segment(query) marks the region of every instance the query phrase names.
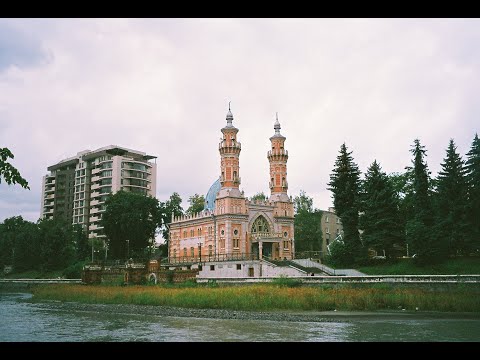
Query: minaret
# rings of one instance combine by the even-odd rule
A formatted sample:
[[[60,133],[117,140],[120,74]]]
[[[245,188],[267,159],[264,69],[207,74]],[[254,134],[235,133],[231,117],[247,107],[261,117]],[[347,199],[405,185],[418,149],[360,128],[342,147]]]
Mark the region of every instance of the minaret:
[[[287,194],[288,187],[287,176],[287,169],[288,151],[284,149],[284,143],[286,138],[280,134],[280,124],[278,120],[278,112],[276,115],[276,121],[274,125],[275,134],[270,138],[271,144],[271,150],[269,151],[267,156],[270,164],[270,180],[269,184],[271,191],[270,201],[278,201],[289,202],[289,198]]]
[[[221,129],[223,137],[219,145],[219,150],[221,157],[221,178],[220,176],[221,189],[227,189],[234,190],[235,193],[239,191],[240,180],[239,169],[239,157],[241,150],[241,143],[237,141],[237,134],[239,130],[232,124],[233,118],[229,102],[229,109],[226,116],[227,124],[224,128]]]

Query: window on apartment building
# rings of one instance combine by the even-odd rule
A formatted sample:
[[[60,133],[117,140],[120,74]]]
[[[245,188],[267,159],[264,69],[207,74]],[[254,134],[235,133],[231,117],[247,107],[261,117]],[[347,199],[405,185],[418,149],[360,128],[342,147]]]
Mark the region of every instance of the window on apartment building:
[[[325,233],[328,234],[330,233],[329,229],[327,226],[325,229]]]
[[[104,180],[103,178],[100,182],[100,185],[108,185],[112,184],[112,178],[106,178]],[[123,179],[122,180],[123,182]]]
[[[85,189],[85,185],[81,185],[80,188],[81,191],[84,191]]]
[[[329,218],[327,215],[325,218],[325,222],[329,223],[327,222],[329,222]]]
[[[340,222],[340,218],[337,217],[336,219],[336,223],[339,224]]]

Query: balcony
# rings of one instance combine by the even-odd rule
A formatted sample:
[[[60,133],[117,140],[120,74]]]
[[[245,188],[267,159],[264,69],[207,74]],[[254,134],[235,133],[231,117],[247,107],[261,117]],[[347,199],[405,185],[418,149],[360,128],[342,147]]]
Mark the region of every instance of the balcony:
[[[45,196],[45,199],[49,200],[47,199],[53,199],[54,198],[54,194],[49,194]]]
[[[92,198],[100,196],[100,193],[98,192],[93,192],[90,194],[90,198]]]
[[[45,193],[50,193],[55,192],[55,187],[50,187],[52,188],[45,188]]]
[[[94,183],[98,181],[99,179],[100,181],[100,176],[94,176],[91,178],[91,182]]]
[[[287,156],[288,158],[288,151],[283,149],[278,150],[276,149],[274,150],[272,150],[268,151],[267,155],[268,157],[275,156]]]
[[[95,206],[99,204],[99,201],[97,200],[93,200],[90,202],[90,206]]]
[[[91,172],[93,176],[94,175],[97,174],[102,171],[102,169],[98,167],[94,168],[93,168]]]
[[[91,191],[93,191],[99,188],[100,186],[100,184],[96,183],[94,184],[92,184],[91,187]]]

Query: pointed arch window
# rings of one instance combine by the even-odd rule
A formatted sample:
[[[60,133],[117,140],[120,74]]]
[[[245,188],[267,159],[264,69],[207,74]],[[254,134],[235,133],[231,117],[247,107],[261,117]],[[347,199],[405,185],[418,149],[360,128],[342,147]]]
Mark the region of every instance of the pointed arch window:
[[[269,233],[270,231],[268,223],[264,216],[260,215],[254,222],[252,225],[252,227],[251,231],[253,234],[258,233]]]

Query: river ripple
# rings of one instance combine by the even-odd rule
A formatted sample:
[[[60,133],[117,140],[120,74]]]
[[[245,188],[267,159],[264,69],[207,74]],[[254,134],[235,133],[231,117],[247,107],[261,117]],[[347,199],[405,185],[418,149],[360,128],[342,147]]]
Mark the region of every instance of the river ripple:
[[[53,342],[58,341],[67,342],[88,341],[101,342],[122,341],[175,342],[179,341],[198,342],[254,342],[301,341],[310,342],[397,341],[480,341],[480,319],[478,315],[447,314],[427,315],[421,313],[404,315],[356,313],[332,314],[323,313],[315,315],[289,313],[271,317],[277,320],[266,319],[267,313],[258,314],[247,312],[217,312],[222,318],[208,318],[215,310],[189,312],[174,316],[160,308],[126,305],[96,305],[51,303],[47,304],[24,301],[31,298],[31,294],[23,293],[0,293],[0,341]]]

